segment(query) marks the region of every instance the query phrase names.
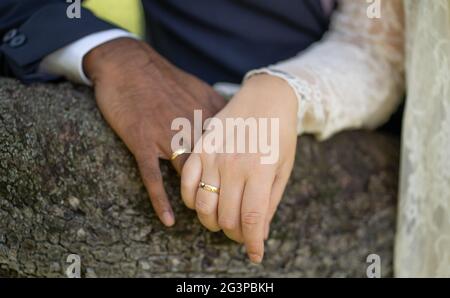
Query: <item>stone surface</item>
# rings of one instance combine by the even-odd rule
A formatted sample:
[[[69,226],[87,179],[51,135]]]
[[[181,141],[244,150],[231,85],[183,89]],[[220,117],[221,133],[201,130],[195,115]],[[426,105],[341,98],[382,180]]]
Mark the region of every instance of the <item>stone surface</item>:
[[[381,255],[383,276],[392,276],[392,259],[398,167],[399,142],[395,137],[373,132],[346,132],[320,144],[309,137],[300,138],[295,167],[287,190],[272,227],[270,238],[267,242],[265,259],[262,265],[252,265],[247,261],[243,248],[231,242],[220,233],[213,234],[204,230],[198,222],[194,213],[184,208],[179,195],[178,178],[165,162],[162,166],[167,186],[177,217],[177,225],[171,229],[164,228],[155,217],[131,155],[103,120],[97,109],[91,91],[87,88],[68,84],[24,86],[13,80],[0,78],[0,276],[64,276],[67,255],[74,253],[81,257],[82,276],[93,277],[188,277],[215,276],[240,277],[246,276],[295,277],[365,277],[366,257],[373,253]]]

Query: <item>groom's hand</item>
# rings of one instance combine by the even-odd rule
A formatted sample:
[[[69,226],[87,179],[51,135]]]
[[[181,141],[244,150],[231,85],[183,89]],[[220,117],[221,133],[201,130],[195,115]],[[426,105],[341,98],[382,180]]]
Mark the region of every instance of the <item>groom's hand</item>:
[[[205,120],[214,115],[225,105],[224,99],[205,83],[178,69],[169,63],[143,42],[126,38],[120,38],[104,44],[94,49],[85,56],[83,63],[84,70],[94,84],[97,104],[106,120],[127,146],[136,159],[142,178],[150,197],[154,209],[162,222],[167,226],[173,225],[175,218],[163,186],[162,177],[159,166],[159,158],[169,159],[172,154],[171,147],[171,139],[175,132],[171,130],[171,121],[178,117],[185,117],[193,123],[194,109],[201,109]],[[187,156],[180,156],[172,163],[179,173]]]

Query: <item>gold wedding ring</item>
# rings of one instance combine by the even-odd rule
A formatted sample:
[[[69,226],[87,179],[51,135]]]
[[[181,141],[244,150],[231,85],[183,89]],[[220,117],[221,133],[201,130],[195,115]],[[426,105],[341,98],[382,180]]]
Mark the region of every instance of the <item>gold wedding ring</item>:
[[[219,188],[216,187],[205,183],[204,182],[200,182],[199,184],[199,188],[200,188],[206,191],[214,193],[219,194]]]
[[[174,160],[179,156],[187,152],[187,149],[183,148],[181,148],[177,150],[173,152],[173,153],[170,159],[172,161]]]

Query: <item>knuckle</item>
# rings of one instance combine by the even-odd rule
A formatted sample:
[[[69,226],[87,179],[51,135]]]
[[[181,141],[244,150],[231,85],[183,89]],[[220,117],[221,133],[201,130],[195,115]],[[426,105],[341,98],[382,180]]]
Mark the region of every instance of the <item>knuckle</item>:
[[[198,213],[198,218],[200,222],[208,231],[213,232],[219,232],[221,229],[215,221],[210,219],[210,218],[207,219],[203,216],[199,214]]]
[[[259,158],[255,158],[254,154],[238,153],[234,153],[230,154],[226,154],[221,160],[220,163],[222,167],[228,170],[233,171],[238,167],[240,169],[244,172],[250,172],[248,171],[254,172],[255,169],[260,166],[259,162]]]
[[[129,142],[132,148],[135,153],[143,153],[147,150],[151,143],[151,135],[149,132],[148,125],[145,120],[142,120],[141,117],[137,116],[138,121],[135,121],[129,125],[124,127],[123,130],[124,135]]]
[[[237,243],[240,244],[244,244],[244,241],[242,237],[239,237],[235,236],[237,237],[233,237],[229,238],[231,239]]]
[[[259,212],[244,212],[242,216],[242,224],[246,226],[252,226],[256,225],[261,222],[262,214]]]
[[[202,215],[207,215],[205,216],[212,215],[214,212],[214,207],[213,205],[208,203],[204,198],[197,198],[195,204],[195,208],[198,213]]]
[[[142,122],[138,121],[134,121],[124,127],[124,132],[131,137],[135,137],[137,138],[142,136],[144,131],[142,127],[143,127]]]
[[[213,152],[211,153],[206,152],[206,150],[212,150],[211,147],[202,147],[203,151],[200,155],[200,159],[202,163],[203,164],[207,164],[212,167],[217,167],[217,157],[216,153]]]
[[[238,225],[238,221],[236,219],[229,217],[219,217],[218,222],[220,227],[225,230],[233,230],[237,229]]]
[[[242,153],[233,153],[231,154],[227,154],[227,158],[226,158],[228,162],[236,162],[241,163],[239,162],[247,161],[246,154]]]
[[[243,244],[244,242],[243,238],[239,233],[233,232],[230,231],[222,228],[226,236],[233,241],[237,242],[235,243]]]
[[[189,190],[198,186],[197,184],[196,177],[185,171],[184,170],[181,176],[181,187],[185,189],[185,190]]]
[[[160,211],[160,212],[169,211],[169,205],[166,199],[163,195],[152,195],[154,196],[150,196],[150,199],[156,209]]]
[[[194,204],[193,204],[192,200],[185,195],[182,195],[182,198],[184,203],[186,207],[192,210],[196,209],[195,208]]]
[[[150,167],[144,167],[143,176],[147,181],[154,182],[161,181],[162,179],[161,173],[159,169],[152,167],[148,166]]]
[[[186,207],[192,210],[195,209],[194,200],[194,199],[189,189],[187,189],[183,187],[181,187],[181,196],[184,203]]]
[[[211,232],[219,232],[221,230],[220,227],[213,225],[205,225],[206,228]]]

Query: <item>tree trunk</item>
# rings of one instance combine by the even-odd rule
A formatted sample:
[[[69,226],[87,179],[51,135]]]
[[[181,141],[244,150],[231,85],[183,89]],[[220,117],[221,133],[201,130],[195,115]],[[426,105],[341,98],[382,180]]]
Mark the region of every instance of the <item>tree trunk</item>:
[[[179,178],[166,162],[162,166],[168,193],[174,206],[177,222],[175,228],[165,229],[155,216],[131,155],[101,117],[90,89],[68,83],[25,86],[12,79],[0,79],[0,276],[63,277],[68,264],[66,260],[69,254],[78,254],[81,259],[81,275],[87,277],[196,277],[202,276],[250,277],[316,277],[339,276],[366,277],[366,256],[377,253],[381,258],[382,276],[392,276],[392,264],[399,149],[399,141],[394,137],[375,132],[348,132],[340,134],[322,144],[306,136],[300,138],[295,166],[286,192],[271,228],[270,238],[266,243],[266,254],[262,265],[249,264],[242,246],[230,242],[222,233],[211,233],[202,228],[193,212],[183,206],[179,193]]]

